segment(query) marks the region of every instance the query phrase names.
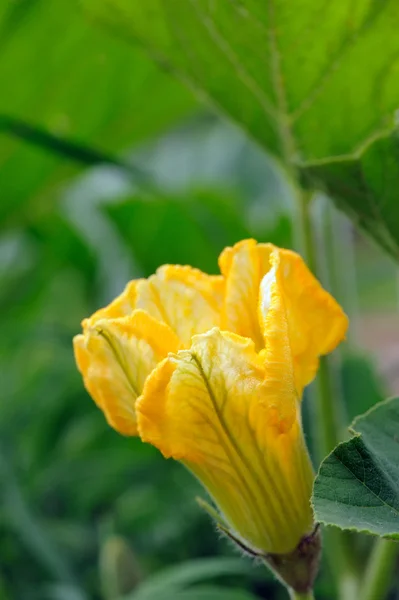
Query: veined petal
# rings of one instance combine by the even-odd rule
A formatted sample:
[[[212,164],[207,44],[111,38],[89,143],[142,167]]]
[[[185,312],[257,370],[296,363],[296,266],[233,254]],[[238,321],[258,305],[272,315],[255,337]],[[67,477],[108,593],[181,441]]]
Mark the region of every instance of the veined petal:
[[[179,342],[176,336],[167,325],[158,322],[143,311],[137,309],[131,316],[113,319],[102,319],[89,322],[83,335],[77,335],[74,339],[75,358],[79,369],[83,376],[85,387],[98,405],[103,411],[110,425],[122,434],[129,435],[137,435],[135,404],[142,391],[146,378],[159,361],[163,359],[169,351],[176,352],[179,348]]]
[[[142,280],[138,279],[129,282],[122,293],[118,296],[107,306],[98,310],[90,317],[83,320],[82,324],[83,328],[92,326],[97,321],[101,319],[109,319],[118,318],[130,315],[134,310],[136,302],[136,290],[138,283]]]
[[[278,293],[283,299],[287,313],[289,340],[294,361],[297,391],[300,397],[304,386],[312,381],[316,374],[319,362],[319,357],[332,351],[344,339],[348,324],[348,319],[339,305],[311,273],[300,256],[292,251],[274,248],[270,256],[271,270],[266,274],[261,282],[259,300],[259,317],[265,340],[267,344],[270,303],[270,291],[272,285],[277,285]]]
[[[239,336],[214,329],[206,334],[195,336],[191,348],[165,359],[153,372],[146,382],[143,394],[136,406],[139,432],[142,439],[158,447],[165,456],[182,460],[204,484],[232,529],[248,546],[264,552],[286,553],[294,549],[302,537],[312,530],[312,515],[309,502],[313,477],[312,470],[304,443],[296,399],[291,366],[285,368],[289,343],[281,344],[277,337],[285,334],[283,320],[270,344],[268,358],[264,363],[256,353],[252,342]],[[284,309],[279,303],[274,309],[280,314]]]
[[[210,276],[188,266],[166,265],[159,268],[156,273],[147,280],[141,280],[138,284],[136,290],[136,307],[144,310],[156,319],[165,323],[174,331],[185,346],[189,345],[194,334],[205,332],[220,323],[220,314],[223,292],[223,278],[219,276]]]
[[[257,244],[255,240],[249,239],[238,243],[233,247],[227,247],[219,257],[220,270],[226,281],[226,287],[222,318],[222,328],[253,339],[258,350],[264,346],[263,338],[258,319],[258,303],[260,282],[264,274],[270,269],[269,258],[274,246],[270,244]]]

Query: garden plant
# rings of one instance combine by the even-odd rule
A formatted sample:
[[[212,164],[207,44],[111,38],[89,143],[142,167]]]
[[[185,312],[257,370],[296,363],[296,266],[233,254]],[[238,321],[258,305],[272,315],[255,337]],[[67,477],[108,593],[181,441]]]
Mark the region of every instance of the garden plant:
[[[0,4],[0,81],[13,93],[0,99],[0,161],[2,292],[4,399],[0,413],[3,547],[0,551],[0,597],[33,600],[254,600],[258,598],[310,600],[393,600],[399,596],[399,401],[395,384],[382,384],[372,363],[359,350],[358,330],[371,325],[359,317],[370,297],[381,305],[399,345],[399,141],[396,116],[399,109],[399,6],[395,0],[71,0],[48,5],[44,0]],[[368,256],[378,257],[378,267],[372,272]],[[90,403],[81,381],[99,409]]]

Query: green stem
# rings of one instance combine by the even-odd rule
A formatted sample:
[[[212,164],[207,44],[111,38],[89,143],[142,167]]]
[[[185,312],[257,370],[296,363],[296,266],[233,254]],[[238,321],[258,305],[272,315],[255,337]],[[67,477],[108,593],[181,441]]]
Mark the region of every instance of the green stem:
[[[337,444],[340,439],[340,412],[333,384],[333,379],[330,365],[326,357],[321,357],[319,371],[316,380],[318,434],[318,460],[322,460]],[[297,193],[298,201],[298,241],[307,264],[314,275],[320,279],[320,263],[317,259],[317,246],[314,234],[314,224],[312,220],[311,209],[313,193],[299,189]]]
[[[358,292],[356,278],[356,261],[352,228],[346,217],[335,208],[329,198],[322,197],[319,205],[320,209],[321,233],[324,243],[324,252],[328,269],[330,289],[336,299],[344,306],[351,323],[347,335],[346,343],[341,348],[341,352],[345,353],[351,345],[355,345],[357,340],[356,329],[356,318],[359,314],[358,305]]]
[[[300,593],[293,591],[295,590],[290,589],[289,591],[291,600],[314,600],[314,596],[312,591],[311,591],[307,593]]]
[[[339,443],[342,427],[342,413],[338,395],[340,391],[335,389],[329,357],[321,357],[319,370],[314,389],[316,402],[317,436],[317,456],[319,462]],[[354,600],[358,584],[351,545],[345,532],[334,530],[325,532],[324,536],[327,543],[327,556],[337,584],[340,600]],[[319,271],[321,266],[317,258],[317,246],[314,234],[314,226],[311,213],[312,194],[299,189],[297,194],[298,202],[298,233],[300,248],[311,271],[321,279]]]
[[[316,385],[318,404],[318,408],[317,412],[319,428],[318,442],[319,460],[325,458],[339,442],[339,432],[340,430],[339,417],[337,409],[338,403],[335,399],[330,362],[326,356],[320,358],[319,370],[316,380]]]
[[[310,211],[312,202],[313,192],[305,191],[298,187],[296,195],[298,200],[297,205],[298,221],[298,225],[296,229],[297,239],[297,245],[302,252],[309,268],[316,275],[318,271],[318,265],[315,240],[313,233],[313,224]]]
[[[392,580],[392,576],[399,549],[399,544],[388,540],[380,539],[376,541],[367,566],[365,576],[359,597],[363,600],[384,600],[388,594]]]

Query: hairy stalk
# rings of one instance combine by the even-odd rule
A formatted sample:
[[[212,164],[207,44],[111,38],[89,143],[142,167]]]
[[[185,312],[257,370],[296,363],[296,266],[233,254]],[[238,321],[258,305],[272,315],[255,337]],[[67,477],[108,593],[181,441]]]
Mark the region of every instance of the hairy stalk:
[[[385,600],[389,591],[395,564],[399,551],[399,543],[388,540],[380,539],[375,542],[366,570],[365,576],[359,597],[363,600]]]

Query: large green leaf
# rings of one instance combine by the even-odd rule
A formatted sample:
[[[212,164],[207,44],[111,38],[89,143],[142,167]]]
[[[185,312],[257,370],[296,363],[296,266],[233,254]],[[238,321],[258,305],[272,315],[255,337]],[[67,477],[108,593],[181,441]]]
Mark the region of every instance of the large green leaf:
[[[326,169],[316,168],[317,179],[325,180],[332,192],[337,192],[335,180],[331,185],[328,168],[331,160],[344,157],[339,186],[344,195],[345,205],[387,249],[398,257],[399,231],[397,201],[383,190],[384,178],[379,176],[382,169],[369,161],[369,153],[377,153],[376,164],[387,162],[380,144],[369,146],[363,158],[362,150],[369,141],[394,128],[394,110],[399,106],[399,86],[397,72],[399,61],[399,15],[396,0],[374,1],[370,0],[330,2],[320,4],[317,0],[213,0],[100,0],[84,0],[89,11],[123,37],[144,45],[154,58],[165,65],[215,106],[225,111],[265,147],[288,162],[298,165],[313,176],[313,165],[321,160]],[[390,167],[396,176],[397,164],[393,156]],[[354,181],[362,171],[361,184]],[[384,200],[377,199],[384,193]]]
[[[43,0],[27,0],[21,3],[3,2],[0,7],[0,86],[3,91],[0,97],[0,164],[1,198],[0,219],[12,221],[29,201],[26,212],[40,213],[45,201],[54,201],[59,185],[80,166],[95,162],[108,161],[109,156],[159,133],[174,121],[192,110],[195,105],[190,95],[181,85],[165,74],[139,50],[131,48],[126,42],[113,38],[84,19],[79,0],[61,0],[51,4]],[[66,139],[75,142],[68,147]],[[30,142],[21,142],[21,137]]]
[[[394,398],[380,403],[364,415],[356,419],[352,426],[352,432],[356,435],[350,441],[342,443],[323,461],[314,485],[313,501],[317,520],[328,525],[335,525],[341,528],[370,533],[399,540],[399,398]]]
[[[319,181],[333,199],[338,207],[343,210],[360,226],[366,230],[394,257],[399,261],[399,204],[398,200],[399,178],[399,138],[396,131],[391,134],[382,136],[377,139],[353,156],[343,157],[336,160],[319,161],[308,165],[304,168],[304,175],[310,177],[310,181]]]

